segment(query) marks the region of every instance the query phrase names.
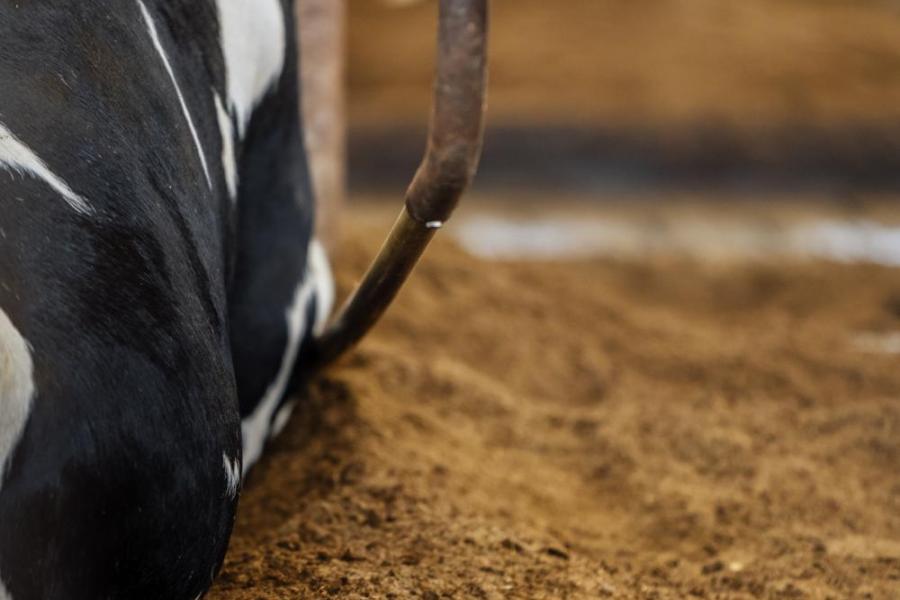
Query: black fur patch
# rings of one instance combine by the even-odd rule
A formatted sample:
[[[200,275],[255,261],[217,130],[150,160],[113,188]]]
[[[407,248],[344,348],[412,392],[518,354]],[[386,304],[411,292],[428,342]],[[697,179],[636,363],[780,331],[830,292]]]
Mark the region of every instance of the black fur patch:
[[[297,56],[292,2],[284,2],[289,43],[283,77],[254,113],[243,142],[237,144],[240,185],[236,212],[227,196],[213,90],[225,99],[225,73],[213,0],[146,0],[195,122],[213,180],[211,192],[172,84],[152,44],[136,1],[45,2],[0,0],[0,120],[96,210],[89,216],[77,214],[42,179],[0,171],[0,305],[32,346],[37,392],[29,422],[0,488],[0,576],[14,600],[193,599],[208,588],[223,559],[237,503],[226,493],[223,456],[240,457],[240,415],[250,412],[279,368],[286,339],[285,311],[304,272],[314,216],[298,113]]]

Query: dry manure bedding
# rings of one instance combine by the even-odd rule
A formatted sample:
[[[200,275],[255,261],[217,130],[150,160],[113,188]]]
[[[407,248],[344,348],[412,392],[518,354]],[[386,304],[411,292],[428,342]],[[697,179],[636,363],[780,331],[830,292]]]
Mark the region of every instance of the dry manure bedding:
[[[811,262],[712,264],[682,259],[488,262],[472,257],[442,237],[384,320],[358,350],[315,382],[291,423],[247,481],[227,562],[211,597],[216,600],[258,600],[280,598],[897,598],[900,590],[900,375],[897,357],[858,343],[862,332],[887,334],[900,328],[900,271],[882,267]],[[348,289],[380,243],[385,228],[356,223],[348,232],[337,274],[341,288]]]

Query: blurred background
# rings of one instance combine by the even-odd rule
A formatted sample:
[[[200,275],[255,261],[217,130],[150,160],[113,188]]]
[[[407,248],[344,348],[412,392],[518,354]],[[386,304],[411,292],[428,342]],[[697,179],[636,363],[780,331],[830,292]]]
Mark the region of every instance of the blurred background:
[[[656,0],[648,2],[617,0],[494,0],[492,18],[490,100],[484,160],[474,190],[451,231],[476,252],[498,254],[574,252],[631,253],[658,250],[710,254],[779,252],[900,258],[900,238],[892,200],[900,189],[900,5],[892,0]],[[352,203],[368,205],[386,201],[396,206],[422,154],[428,117],[436,19],[436,4],[429,0],[348,0],[347,45],[349,190]]]
[[[378,325],[350,357],[325,374],[242,494],[242,509],[218,597],[229,600],[288,597],[733,599],[896,598],[900,573],[900,165],[900,0],[493,0],[490,103],[483,165],[472,190]],[[304,0],[307,137],[341,295],[353,288],[383,240],[424,149],[435,38],[436,0]],[[346,68],[334,58],[346,39]],[[350,192],[342,203],[345,166]]]

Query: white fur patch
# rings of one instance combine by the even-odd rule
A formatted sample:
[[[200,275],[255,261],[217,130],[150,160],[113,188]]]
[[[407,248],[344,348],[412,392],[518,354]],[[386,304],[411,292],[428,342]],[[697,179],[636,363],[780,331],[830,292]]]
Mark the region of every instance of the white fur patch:
[[[185,101],[176,77],[166,53],[159,38],[155,23],[153,19],[142,0],[137,0],[155,48],[160,56],[167,72],[173,84],[180,104],[198,153],[207,183],[210,189],[213,187],[206,160],[205,154],[188,107]]]
[[[317,301],[317,309],[313,331],[314,335],[321,334],[327,323],[333,306],[335,295],[334,281],[327,254],[319,241],[314,239],[310,245],[308,263],[311,277],[314,282],[315,294]]]
[[[287,401],[282,406],[276,415],[271,428],[271,437],[275,437],[279,436],[286,426],[292,414],[295,405],[295,401]]]
[[[4,311],[0,309],[0,487],[2,487],[3,476],[13,450],[24,430],[27,421],[35,391],[33,376],[33,365],[30,351],[27,343],[12,323]]]
[[[273,414],[284,395],[287,384],[294,368],[301,343],[306,333],[306,317],[310,301],[315,296],[317,300],[317,312],[313,331],[318,332],[323,328],[329,314],[334,295],[334,288],[328,261],[323,248],[317,240],[313,240],[310,245],[307,263],[307,272],[303,281],[297,286],[293,300],[286,313],[288,332],[288,341],[284,352],[280,369],[253,413],[242,422],[243,468],[244,473],[258,461],[270,432],[278,433],[285,425],[293,407],[292,403],[284,405],[273,422]]]
[[[237,495],[241,480],[241,471],[239,462],[236,458],[232,460],[227,455],[223,453],[223,460],[226,479],[226,491],[227,495],[233,498]]]
[[[220,41],[225,62],[229,108],[237,119],[238,133],[242,137],[255,107],[278,80],[284,67],[286,43],[285,18],[281,2],[277,0],[217,0],[220,24]]]
[[[235,152],[234,147],[234,133],[231,118],[227,112],[218,93],[214,93],[214,101],[216,109],[220,133],[222,141],[222,155],[221,159],[227,188],[230,197],[232,201],[236,200],[237,192],[237,169]]]
[[[1,579],[0,582],[0,600],[12,600],[11,596],[4,586],[4,585]]]
[[[76,211],[82,214],[90,214],[93,210],[86,200],[71,189],[68,184],[50,170],[48,166],[27,146],[13,135],[6,127],[0,124],[0,168],[22,174],[26,173],[41,179],[47,183],[53,190],[60,194],[69,205]]]

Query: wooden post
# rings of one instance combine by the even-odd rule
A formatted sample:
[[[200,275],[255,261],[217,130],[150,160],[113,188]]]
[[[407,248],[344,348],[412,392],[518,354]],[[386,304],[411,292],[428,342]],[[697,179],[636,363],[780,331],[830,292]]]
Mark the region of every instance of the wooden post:
[[[339,219],[346,192],[345,53],[346,0],[298,0],[297,7],[301,62],[302,108],[306,141],[313,187],[317,203],[317,235],[329,250],[334,249],[337,241]]]

